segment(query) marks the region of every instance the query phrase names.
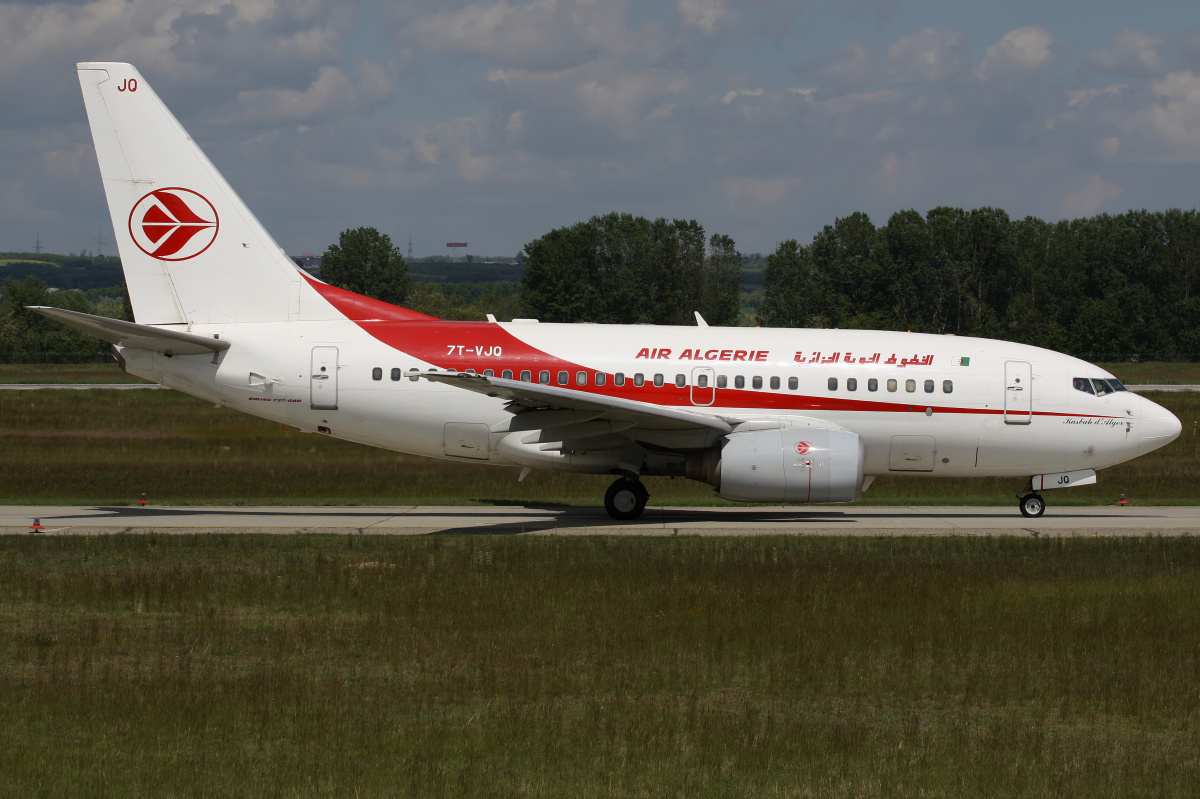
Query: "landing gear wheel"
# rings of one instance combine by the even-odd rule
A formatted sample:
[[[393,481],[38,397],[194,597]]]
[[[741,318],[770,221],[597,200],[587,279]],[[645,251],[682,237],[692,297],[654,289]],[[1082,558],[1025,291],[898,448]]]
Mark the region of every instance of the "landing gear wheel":
[[[622,478],[615,481],[608,489],[605,496],[605,508],[608,514],[615,519],[624,521],[637,519],[642,513],[649,497],[648,493],[643,485],[639,481]]]
[[[1033,493],[1020,498],[1019,505],[1021,513],[1026,517],[1034,518],[1039,517],[1044,513],[1045,507],[1045,503],[1043,499],[1040,495]]]

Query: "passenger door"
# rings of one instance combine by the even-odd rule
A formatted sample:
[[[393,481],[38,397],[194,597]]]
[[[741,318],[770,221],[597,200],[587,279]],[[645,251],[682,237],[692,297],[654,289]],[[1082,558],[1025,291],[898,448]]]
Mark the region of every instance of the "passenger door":
[[[1006,424],[1030,424],[1032,416],[1032,376],[1030,363],[1021,361],[1006,361],[1005,366],[1005,384],[1004,419]]]
[[[338,406],[338,347],[319,346],[312,349],[310,379],[310,401],[312,409],[336,410]]]

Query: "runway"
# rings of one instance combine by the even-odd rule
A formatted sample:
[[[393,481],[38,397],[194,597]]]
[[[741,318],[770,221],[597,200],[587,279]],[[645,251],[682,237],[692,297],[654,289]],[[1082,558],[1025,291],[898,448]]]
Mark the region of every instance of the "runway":
[[[873,507],[735,508],[651,507],[635,522],[615,522],[600,508],[571,508],[556,506],[493,507],[154,507],[0,506],[0,534],[27,534],[37,518],[48,535],[134,533],[190,534],[207,533],[298,533],[407,535],[456,534],[657,535],[773,535],[906,536],[952,535],[983,536],[1121,536],[1200,534],[1200,507],[1050,507],[1040,519],[1023,518],[1015,507]]]

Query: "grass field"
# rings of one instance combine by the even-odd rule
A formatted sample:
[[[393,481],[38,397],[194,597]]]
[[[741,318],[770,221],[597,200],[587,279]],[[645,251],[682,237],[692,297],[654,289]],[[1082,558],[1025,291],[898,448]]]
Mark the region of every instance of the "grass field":
[[[454,463],[378,450],[290,429],[170,391],[0,391],[0,504],[131,504],[145,491],[154,504],[492,504],[497,503],[599,505],[611,477],[535,472],[518,484],[516,469]],[[1154,398],[1183,419],[1186,433],[1167,447],[1100,473],[1098,485],[1055,492],[1049,497],[1051,504],[1113,504],[1122,492],[1136,504],[1194,504],[1200,502],[1200,437],[1192,434],[1192,422],[1200,418],[1200,393],[1155,394]],[[877,479],[864,496],[864,504],[1012,504],[1024,481],[1014,479],[937,479],[885,476]],[[681,479],[647,478],[653,504],[729,504],[715,496],[709,486]]]
[[[0,539],[0,783],[6,796],[371,796],[1122,797],[1195,795],[1200,777],[1200,541],[1193,539],[968,539],[385,537],[150,536]]]
[[[150,382],[138,377],[124,373],[114,361],[110,361],[102,363],[74,364],[0,364],[0,384],[12,384],[31,383],[35,384],[90,383],[112,384],[117,383],[145,383]]]

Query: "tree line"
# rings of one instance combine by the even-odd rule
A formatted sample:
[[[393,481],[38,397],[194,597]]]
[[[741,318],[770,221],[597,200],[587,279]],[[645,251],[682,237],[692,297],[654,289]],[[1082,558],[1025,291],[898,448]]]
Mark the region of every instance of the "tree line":
[[[1041,346],[1095,360],[1196,360],[1200,356],[1200,215],[1194,210],[1138,211],[1051,223],[1032,217],[1014,221],[998,208],[963,209],[938,207],[923,215],[913,210],[897,212],[879,229],[862,212],[841,218],[818,233],[808,245],[786,240],[766,259],[766,290],[757,320],[764,326],[869,328],[990,337]]]
[[[410,283],[406,261],[387,235],[369,227],[344,231],[322,258],[321,279],[344,288],[445,319],[483,319],[488,312],[503,320],[524,314],[548,322],[693,325],[696,310],[713,326],[751,322],[774,327],[861,328],[989,337],[1037,345],[1095,360],[1199,360],[1200,348],[1200,215],[1194,210],[1138,211],[1051,223],[1032,217],[1013,221],[1002,209],[937,207],[923,215],[913,209],[897,212],[879,228],[863,212],[836,219],[803,245],[789,238],[766,257],[761,304],[748,320],[741,307],[744,258],[729,235],[708,235],[695,220],[655,219],[612,213],[551,231],[524,246],[521,283]],[[103,356],[108,346],[23,309],[27,305],[48,305],[130,319],[128,301],[122,290],[49,291],[44,281],[31,275],[23,281],[7,278],[0,306],[0,360],[11,362],[85,360]]]

